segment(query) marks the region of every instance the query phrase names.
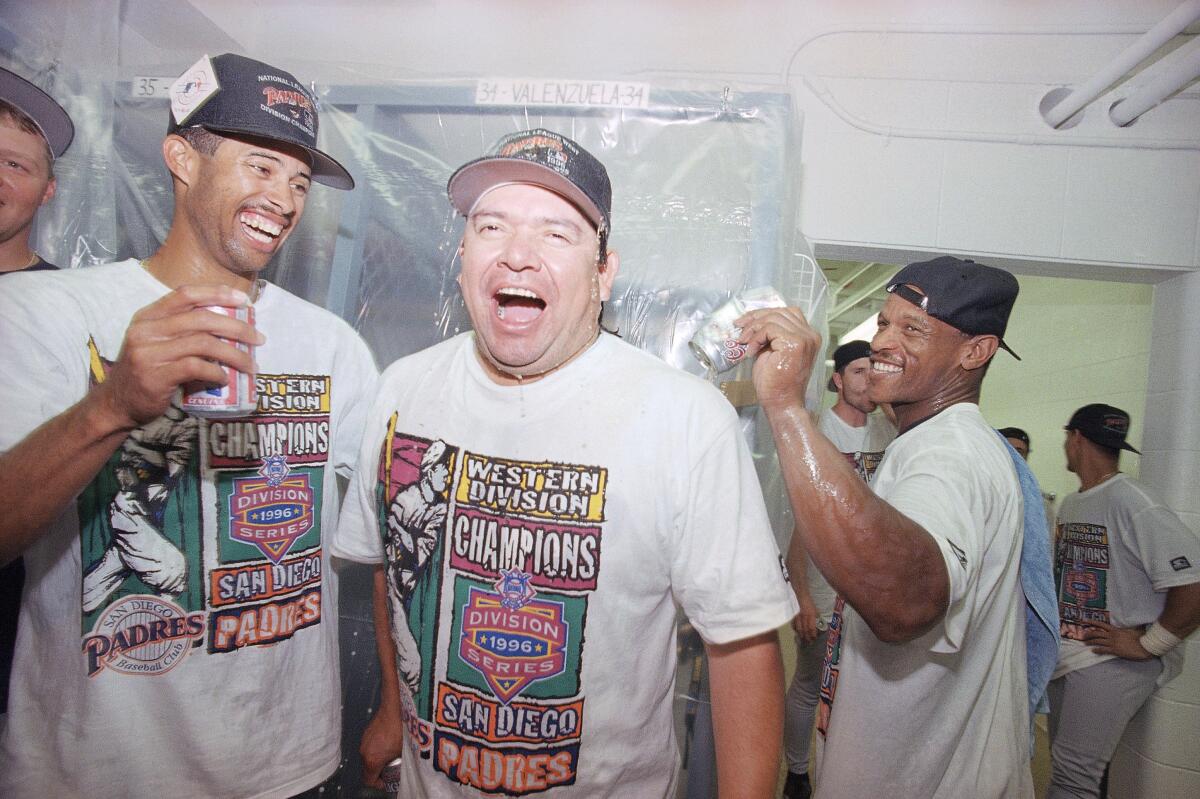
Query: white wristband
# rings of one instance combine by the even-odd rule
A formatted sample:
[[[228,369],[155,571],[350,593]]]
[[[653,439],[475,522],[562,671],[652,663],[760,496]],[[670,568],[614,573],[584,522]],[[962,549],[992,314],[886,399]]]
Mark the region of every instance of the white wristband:
[[[1173,634],[1156,621],[1148,629],[1139,640],[1140,646],[1155,657],[1161,657],[1180,643],[1181,639]]]

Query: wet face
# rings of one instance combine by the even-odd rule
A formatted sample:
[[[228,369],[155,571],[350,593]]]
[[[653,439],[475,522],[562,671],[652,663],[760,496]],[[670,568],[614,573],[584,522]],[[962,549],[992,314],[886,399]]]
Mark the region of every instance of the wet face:
[[[574,205],[549,190],[525,183],[497,187],[481,197],[468,218],[461,249],[462,265],[459,284],[474,327],[479,355],[490,376],[499,383],[536,379],[576,358],[598,336],[600,303],[609,299],[619,263],[611,251],[603,262],[598,261],[599,238],[596,230]]]
[[[841,400],[855,409],[863,413],[870,413],[875,410],[877,404],[868,397],[868,384],[871,365],[869,357],[864,357],[850,362],[846,365],[841,373],[835,375],[835,383]]]
[[[5,119],[0,119],[0,244],[27,233],[39,208],[52,198],[56,187],[47,158],[47,146],[41,136],[24,131]]]
[[[1022,458],[1027,461],[1029,456],[1029,449],[1027,444],[1022,440],[1018,438],[1012,438],[1010,437],[1006,439]]]
[[[876,403],[891,403],[896,406],[918,403],[928,404],[930,414],[942,409],[941,399],[960,395],[966,373],[961,366],[971,340],[951,326],[930,316],[915,305],[893,294],[889,296],[878,317],[878,329],[872,341],[871,370],[869,377],[869,398]]]
[[[270,262],[301,218],[311,183],[311,172],[305,151],[279,142],[225,137],[213,155],[207,156],[195,151],[197,160],[194,173],[185,193],[177,196],[176,203],[183,202],[185,215],[194,236],[209,258],[230,272],[252,278]]]

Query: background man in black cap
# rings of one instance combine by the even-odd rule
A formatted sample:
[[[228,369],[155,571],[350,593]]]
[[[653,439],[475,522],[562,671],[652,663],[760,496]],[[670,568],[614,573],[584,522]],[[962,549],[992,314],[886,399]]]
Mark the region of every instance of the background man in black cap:
[[[1066,427],[1065,449],[1068,469],[1080,478],[1080,491],[1064,498],[1058,513],[1055,570],[1059,602],[1061,638],[1058,663],[1050,688],[1051,781],[1047,799],[1100,796],[1101,779],[1127,724],[1156,687],[1177,676],[1181,664],[1178,644],[1200,625],[1200,538],[1173,513],[1154,492],[1118,469],[1121,450],[1138,452],[1126,442],[1130,419],[1125,411],[1105,404],[1089,404],[1075,411]]]
[[[998,431],[1024,460],[1028,462],[1031,451],[1031,440],[1026,430],[1011,426],[997,429]],[[1055,517],[1054,504],[1056,497],[1055,493],[1049,493],[1041,492],[1044,510],[1048,526],[1048,532],[1053,539],[1054,531],[1053,526]]]
[[[337,473],[349,474],[376,368],[362,340],[338,318],[258,278],[300,220],[312,181],[349,189],[353,184],[345,170],[318,149],[315,98],[286,71],[230,53],[196,62],[172,87],[170,128],[161,148],[176,196],[171,228],[161,247],[148,260],[6,278],[0,308],[3,425],[0,429],[0,562],[24,552],[28,573],[7,724],[0,745],[0,796],[21,797],[96,795],[198,797],[289,796],[312,788],[335,771],[339,761],[340,710],[334,588],[328,582],[328,542],[337,516]],[[228,367],[256,377],[259,411],[202,420],[183,411],[179,393],[226,384]],[[208,307],[242,308],[253,305],[256,327]],[[230,342],[259,345],[253,357]]]
[[[73,137],[73,126],[67,112],[40,89],[14,73],[0,67],[0,275],[26,270],[39,270],[56,268],[39,256],[31,246],[33,224],[38,210],[52,198],[55,192],[54,160],[64,153]],[[21,594],[24,582],[23,562],[19,559],[0,568],[0,717],[6,712],[9,676],[15,643]]]
[[[784,739],[784,751],[789,773],[783,795],[789,799],[806,799],[811,793],[808,771],[810,746],[830,621],[834,612],[836,593],[807,555],[800,535],[793,534],[787,555],[789,577],[801,609],[792,622],[796,635],[797,652],[796,669],[786,697]],[[835,405],[821,413],[818,428],[868,483],[882,457],[885,447],[896,435],[895,427],[868,395],[868,379],[870,371],[870,343],[861,340],[844,343],[834,351],[834,370],[827,387],[838,395]]]
[[[56,188],[54,161],[66,151],[74,135],[73,125],[67,112],[42,90],[10,71],[0,68],[0,274],[30,269],[35,270],[56,268],[36,254],[31,244],[34,220],[39,209],[53,198]]]
[[[1032,797],[1022,595],[1018,575],[1023,534],[1021,487],[1008,447],[981,415],[977,404],[985,368],[999,347],[1019,286],[1008,272],[947,256],[905,267],[893,278],[872,345],[869,397],[892,405],[900,428],[868,486],[820,431],[803,404],[803,390],[822,343],[796,308],[758,311],[741,318],[742,340],[758,351],[753,375],[759,400],[772,426],[799,533],[810,556],[844,601],[842,616],[833,618],[817,726],[824,742],[816,779],[817,796]]]
[[[612,191],[605,167],[577,143],[553,131],[539,129],[506,136],[489,155],[460,167],[448,181],[450,201],[465,218],[459,284],[474,329],[391,365],[381,380],[335,545],[337,555],[376,565],[376,626],[385,681],[382,701],[361,745],[367,778],[373,780],[384,763],[404,752],[399,796],[458,797],[482,791],[515,796],[554,788],[554,795],[644,797],[673,795],[678,759],[672,722],[676,600],[708,644],[721,796],[768,796],[778,775],[783,679],[776,630],[796,613],[795,601],[783,575],[753,465],[732,408],[714,387],[600,331],[601,303],[609,298],[620,261],[608,245]],[[396,500],[422,479],[422,463],[433,446],[449,472],[427,499],[446,508],[437,537],[405,536],[389,523]]]

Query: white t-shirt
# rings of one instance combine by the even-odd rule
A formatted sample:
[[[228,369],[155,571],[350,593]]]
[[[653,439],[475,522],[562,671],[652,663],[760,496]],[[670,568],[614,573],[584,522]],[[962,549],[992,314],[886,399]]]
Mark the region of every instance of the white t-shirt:
[[[485,376],[469,332],[399,361],[386,370],[370,412],[359,463],[333,549],[341,557],[374,564],[385,560],[407,733],[401,796],[462,797],[487,792],[508,795],[674,797],[678,758],[672,720],[677,602],[707,642],[725,643],[775,629],[796,614],[796,602],[785,580],[751,459],[734,411],[712,386],[606,334],[568,366],[527,385],[499,386]]]
[[[868,414],[866,423],[861,427],[850,426],[830,407],[819,417],[818,428],[847,459],[865,481],[869,482],[883,456],[885,448],[896,437],[896,429],[883,413],[879,411]],[[821,619],[830,621],[836,599],[836,593],[806,553],[806,577],[810,593]]]
[[[257,325],[268,341],[257,349],[259,412],[251,417],[205,421],[174,410],[130,435],[92,482],[24,555],[27,572],[7,723],[0,751],[0,795],[6,797],[286,797],[312,787],[335,771],[339,758],[340,726],[336,589],[326,544],[337,519],[337,473],[349,474],[376,371],[362,340],[339,318],[268,284],[255,305]],[[133,260],[98,267],[7,278],[0,301],[0,363],[7,378],[0,382],[0,449],[10,449],[36,427],[80,400],[117,357],[132,314],[169,291]]]
[[[889,445],[871,485],[884,500],[928,531],[941,550],[949,577],[949,605],[943,621],[918,639],[898,644],[880,642],[850,605],[844,605],[840,629],[831,627],[830,642],[836,666],[823,689],[823,702],[832,694],[832,706],[816,784],[820,799],[859,799],[868,795],[983,799],[1033,796],[1028,759],[1028,713],[1022,592],[1018,577],[1023,531],[1022,495],[1009,452],[974,404],[960,402],[902,434]]]
[[[1059,600],[1061,642],[1055,677],[1116,657],[1095,652],[1082,641],[1083,625],[1096,620],[1122,627],[1152,624],[1162,614],[1168,588],[1200,582],[1200,536],[1193,532],[1153,492],[1129,476],[1120,473],[1094,487],[1064,497],[1058,513],[1055,561],[1055,575]]]

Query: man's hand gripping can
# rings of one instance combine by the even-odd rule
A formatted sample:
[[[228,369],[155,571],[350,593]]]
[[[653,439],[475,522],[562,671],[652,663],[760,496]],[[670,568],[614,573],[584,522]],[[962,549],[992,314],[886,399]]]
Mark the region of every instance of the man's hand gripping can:
[[[195,385],[185,387],[181,401],[182,410],[192,415],[210,417],[245,416],[257,409],[257,396],[255,378],[221,363],[228,379],[227,385],[221,386],[201,387],[193,391],[187,391]],[[248,306],[234,308],[222,306],[205,306],[204,310],[238,319],[254,326],[254,307]],[[241,342],[229,341],[233,346],[253,356],[255,347]]]
[[[745,357],[748,348],[737,340],[742,330],[734,325],[734,321],[748,311],[774,307],[784,307],[787,303],[774,288],[766,286],[749,289],[735,296],[715,311],[698,330],[689,343],[690,348],[695,356],[706,369],[718,373],[729,370]]]

